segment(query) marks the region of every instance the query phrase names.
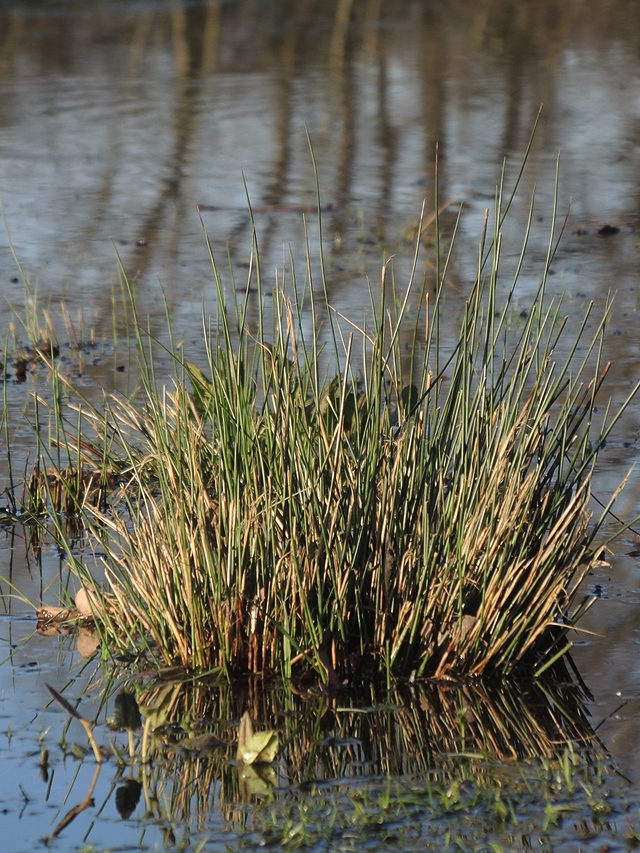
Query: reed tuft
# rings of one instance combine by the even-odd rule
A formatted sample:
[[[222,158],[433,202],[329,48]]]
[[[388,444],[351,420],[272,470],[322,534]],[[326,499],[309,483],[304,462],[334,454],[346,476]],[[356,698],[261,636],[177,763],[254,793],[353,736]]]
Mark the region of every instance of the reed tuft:
[[[274,290],[268,321],[256,247],[249,281],[258,288],[242,305],[228,304],[215,261],[212,266],[221,312],[217,323],[204,322],[204,366],[184,360],[179,349],[171,350],[176,372],[170,387],[162,383],[135,314],[143,393],[133,399],[116,399],[81,416],[86,429],[78,443],[102,461],[105,471],[125,472],[126,487],[107,510],[100,501],[83,501],[80,508],[104,555],[104,584],[68,548],[69,560],[85,584],[96,591],[95,618],[109,648],[120,653],[141,650],[168,664],[233,673],[273,671],[290,678],[298,666],[314,668],[330,686],[376,671],[394,676],[448,677],[514,670],[541,672],[569,648],[567,633],[585,607],[576,589],[597,556],[593,543],[604,518],[589,518],[590,485],[597,453],[619,414],[593,426],[595,400],[608,368],[600,363],[603,320],[587,335],[588,313],[577,331],[568,330],[559,304],[545,297],[546,276],[555,246],[553,230],[541,282],[525,317],[513,322],[517,272],[506,292],[499,286],[500,228],[505,212],[499,194],[493,234],[483,234],[475,283],[464,305],[457,338],[447,357],[441,340],[448,259],[438,263],[435,291],[410,281],[399,299],[385,264],[381,287],[360,325],[347,324],[316,295],[306,272],[307,308],[295,280]],[[258,304],[257,330],[250,334],[247,318],[251,299]],[[319,332],[307,333],[309,312],[313,330],[326,310],[324,350]]]

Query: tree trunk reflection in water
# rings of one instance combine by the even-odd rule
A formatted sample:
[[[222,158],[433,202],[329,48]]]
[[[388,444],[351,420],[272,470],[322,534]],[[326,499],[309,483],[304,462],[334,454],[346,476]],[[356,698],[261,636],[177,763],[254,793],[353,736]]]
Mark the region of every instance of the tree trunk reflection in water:
[[[19,237],[18,251],[36,276],[43,256],[53,257],[71,276],[80,263],[113,264],[108,238],[123,238],[122,259],[137,278],[140,297],[155,301],[158,271],[176,309],[186,289],[194,294],[209,284],[195,204],[226,206],[231,210],[205,218],[222,258],[228,246],[246,255],[249,232],[241,176],[244,167],[254,205],[274,208],[259,224],[266,270],[281,262],[283,243],[299,255],[305,250],[301,220],[283,208],[313,207],[313,177],[303,128],[307,124],[318,157],[323,197],[335,209],[325,217],[334,260],[330,290],[344,303],[354,300],[365,257],[378,264],[385,251],[403,258],[402,234],[425,198],[432,200],[434,151],[439,145],[441,196],[473,200],[476,186],[491,194],[503,155],[521,152],[541,101],[545,103],[531,164],[563,142],[568,57],[609,50],[609,42],[633,52],[638,26],[637,9],[622,1],[609,5],[606,16],[596,2],[515,3],[511,0],[455,0],[448,4],[402,0],[337,0],[327,3],[173,2],[166,7],[90,6],[90,13],[50,15],[21,3],[0,12],[0,37],[7,87],[0,96],[0,133],[19,148],[26,109],[40,74],[47,78],[46,116],[19,154],[27,168],[6,178],[3,196],[14,234],[36,233],[39,217],[53,226],[53,246]],[[63,167],[39,180],[39,205],[26,216],[17,200],[29,193],[27,157],[46,168],[48,149]],[[102,80],[111,96],[101,116],[100,97],[83,116],[81,138],[68,125],[82,107],[64,102],[72,85],[93,99],[92,87]],[[80,184],[68,164],[70,137],[79,157],[87,157]],[[571,174],[598,167],[583,155],[564,164]],[[130,138],[134,114],[147,130],[144,147]],[[45,284],[50,296],[61,285],[50,265]],[[72,241],[77,261],[63,257],[60,247]],[[589,184],[570,176],[568,188]],[[144,252],[134,245],[138,237],[148,241]],[[62,193],[54,186],[57,179],[67,183]],[[80,299],[70,287],[67,299]]]

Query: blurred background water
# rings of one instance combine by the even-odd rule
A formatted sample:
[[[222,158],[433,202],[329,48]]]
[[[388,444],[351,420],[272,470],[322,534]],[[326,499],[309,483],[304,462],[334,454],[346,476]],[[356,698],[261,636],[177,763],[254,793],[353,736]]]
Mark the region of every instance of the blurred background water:
[[[526,211],[533,183],[537,183],[539,217],[550,216],[556,156],[561,152],[560,206],[564,210],[572,199],[570,232],[582,227],[588,239],[565,242],[565,254],[576,244],[572,268],[562,269],[564,290],[581,289],[586,295],[621,286],[621,276],[634,271],[638,206],[640,85],[637,54],[640,11],[633,2],[458,0],[449,3],[384,0],[185,2],[119,2],[6,2],[0,3],[0,189],[10,232],[19,256],[44,294],[94,305],[97,317],[110,313],[109,291],[116,274],[112,241],[151,306],[161,283],[177,312],[212,280],[195,205],[215,207],[202,213],[216,252],[224,262],[228,245],[238,266],[248,259],[250,235],[243,175],[256,214],[264,268],[270,273],[291,245],[297,258],[305,246],[300,212],[315,209],[314,178],[306,135],[307,129],[317,158],[323,202],[332,300],[358,306],[362,261],[405,249],[424,199],[433,211],[435,150],[439,148],[440,201],[452,212],[464,203],[463,232],[474,247],[506,156],[512,170],[519,164],[539,109],[543,106],[519,206]],[[4,234],[0,239],[0,282],[9,294],[14,267]],[[463,287],[474,272],[475,252],[459,252],[457,274]],[[614,246],[593,237],[607,223],[623,231]]]

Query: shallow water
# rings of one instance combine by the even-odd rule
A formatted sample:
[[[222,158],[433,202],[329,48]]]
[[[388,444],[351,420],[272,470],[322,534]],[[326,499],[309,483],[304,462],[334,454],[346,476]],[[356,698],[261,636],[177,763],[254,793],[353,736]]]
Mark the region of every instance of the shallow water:
[[[607,386],[617,406],[638,378],[638,177],[640,173],[640,18],[636,2],[458,0],[448,3],[387,0],[188,2],[5,2],[0,3],[0,192],[9,233],[23,270],[17,269],[6,234],[0,237],[0,292],[20,313],[25,311],[24,271],[63,339],[86,341],[95,329],[95,347],[63,352],[69,374],[90,396],[130,381],[126,355],[112,346],[121,321],[112,294],[118,288],[117,251],[135,284],[138,301],[156,332],[164,327],[164,292],[176,336],[183,338],[187,354],[198,357],[202,300],[213,311],[212,275],[197,209],[198,204],[229,294],[246,288],[252,235],[246,192],[253,206],[267,293],[291,251],[301,281],[305,267],[305,219],[318,286],[316,195],[306,128],[317,157],[330,302],[357,321],[368,301],[366,275],[377,284],[381,262],[393,253],[397,281],[406,281],[422,199],[433,209],[435,147],[438,142],[443,230],[450,234],[459,204],[463,204],[458,239],[446,297],[452,324],[473,278],[485,207],[491,208],[505,155],[512,182],[540,106],[544,104],[524,177],[504,234],[504,281],[514,267],[534,186],[537,196],[529,253],[518,287],[518,308],[527,306],[546,255],[553,203],[556,156],[560,155],[559,209],[571,211],[549,282],[550,293],[564,294],[564,308],[574,324],[592,299],[599,314],[609,293],[616,293],[605,338],[605,357],[614,363]],[[38,769],[39,734],[51,725],[53,742],[59,740],[63,712],[51,709],[44,682],[66,685],[77,659],[72,640],[34,637],[30,606],[14,599],[2,623],[0,733],[8,732],[3,750],[5,818],[25,850],[51,831],[77,764],[58,762],[48,801]],[[600,635],[576,634],[575,660],[593,699],[591,725],[634,785],[640,783],[638,628],[640,569],[632,534],[614,543],[610,564],[586,580],[597,599],[582,626]],[[633,404],[601,456],[596,483],[597,496],[606,501],[639,454],[640,408]],[[23,418],[31,393],[39,387],[37,372],[5,385],[17,481],[33,448],[33,432]],[[0,572],[34,601],[41,594],[39,569],[22,541],[2,533]],[[96,819],[109,825],[97,835],[126,850],[138,830],[150,845],[165,843],[153,821],[144,830],[117,824],[112,800]],[[640,511],[640,487],[634,474],[615,510],[625,519]],[[77,849],[88,829],[87,812],[69,827],[62,849]],[[45,585],[58,576],[59,556],[45,547],[41,559]],[[434,276],[431,224],[417,274]],[[114,767],[102,770],[94,798],[99,805],[114,782]],[[12,314],[7,308],[0,315],[0,334],[11,334]],[[1,488],[9,483],[3,459]],[[79,775],[94,772],[86,762]]]
[[[32,637],[33,621],[15,617],[2,620],[1,639],[11,658],[3,664],[0,814],[7,850],[59,849],[132,850],[227,850],[300,845],[314,849],[352,850],[365,843],[368,849],[446,849],[455,842],[485,850],[491,840],[507,849],[601,849],[603,844],[622,845],[631,831],[639,832],[637,790],[603,763],[600,783],[598,763],[605,750],[594,740],[569,774],[569,787],[559,762],[530,761],[531,757],[551,755],[566,738],[579,742],[591,734],[579,691],[497,686],[450,685],[406,687],[388,694],[382,689],[344,690],[332,697],[311,689],[306,695],[253,680],[235,684],[232,690],[177,682],[152,681],[139,696],[140,707],[166,708],[167,725],[158,724],[151,748],[152,763],[141,762],[140,732],[136,732],[135,763],[128,765],[126,735],[107,726],[114,714],[113,701],[101,705],[105,687],[99,665],[82,661],[72,637]],[[277,730],[282,748],[279,764],[243,767],[235,760],[239,710],[245,708],[258,724]],[[109,758],[100,766],[93,760],[83,728],[52,701],[45,685],[50,683],[87,717],[96,720],[95,736]]]

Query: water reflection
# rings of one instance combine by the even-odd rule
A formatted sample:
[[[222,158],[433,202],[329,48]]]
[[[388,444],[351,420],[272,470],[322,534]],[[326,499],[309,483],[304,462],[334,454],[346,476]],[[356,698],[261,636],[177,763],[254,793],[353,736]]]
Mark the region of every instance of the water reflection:
[[[152,755],[173,759],[189,750],[193,734],[204,731],[213,736],[213,746],[224,766],[235,753],[234,722],[246,712],[263,726],[279,732],[287,783],[293,785],[315,780],[377,775],[420,775],[432,769],[442,769],[443,757],[468,753],[501,760],[554,755],[571,742],[599,749],[586,716],[580,689],[566,681],[559,687],[531,684],[509,686],[505,684],[415,685],[411,688],[397,688],[387,693],[374,688],[360,692],[342,691],[332,697],[320,692],[282,687],[266,688],[261,681],[251,680],[230,690],[186,683],[153,685],[137,695],[145,718],[152,718]],[[223,777],[236,778],[231,767],[221,770]],[[238,798],[232,787],[225,798],[232,802]],[[451,773],[460,772],[452,761]]]
[[[128,732],[131,760],[125,759],[126,748],[115,741],[112,748],[121,764],[114,783],[116,808],[123,819],[131,818],[140,803],[145,808],[145,822],[153,820],[168,830],[178,822],[190,827],[210,826],[218,813],[231,829],[247,828],[251,816],[245,805],[273,794],[303,796],[319,791],[325,784],[355,785],[388,776],[422,780],[435,771],[439,780],[493,779],[491,762],[544,757],[557,761],[569,745],[578,746],[588,761],[604,754],[587,720],[581,690],[567,681],[558,684],[417,684],[387,691],[372,686],[361,691],[344,690],[334,694],[267,685],[259,679],[251,679],[230,688],[201,683],[160,681],[137,685],[136,694],[143,720],[137,711],[129,724],[118,705],[135,705],[131,687],[117,693],[112,727]],[[259,730],[276,733],[281,745],[276,759],[247,765],[235,759],[239,725],[242,714],[252,719]],[[93,775],[88,793],[64,815],[53,832],[58,837],[74,818],[91,806],[97,776]]]
[[[304,129],[307,125],[315,146],[324,197],[334,205],[326,224],[332,298],[353,308],[361,298],[358,279],[365,256],[378,261],[384,253],[411,254],[402,236],[424,197],[433,198],[433,160],[439,145],[441,198],[465,199],[471,224],[491,197],[503,156],[522,152],[541,102],[546,104],[534,148],[530,181],[548,174],[559,144],[568,152],[563,182],[583,219],[636,216],[637,121],[631,105],[639,80],[634,51],[640,16],[625,2],[608,3],[606,15],[598,2],[457,1],[447,4],[409,0],[348,0],[264,3],[250,0],[230,4],[176,0],[154,4],[59,2],[44,6],[17,2],[0,9],[0,36],[5,81],[0,98],[1,189],[18,252],[48,294],[65,292],[69,301],[93,300],[98,318],[109,311],[104,285],[115,277],[110,236],[153,309],[159,274],[176,313],[186,312],[185,297],[198,297],[210,278],[194,206],[199,203],[218,208],[204,217],[222,258],[227,247],[246,254],[250,232],[241,177],[243,167],[254,204],[270,209],[259,221],[265,270],[282,260],[282,244],[302,253],[305,237],[300,222],[287,209],[314,206],[313,176]],[[475,263],[472,257],[460,272],[465,279]]]

